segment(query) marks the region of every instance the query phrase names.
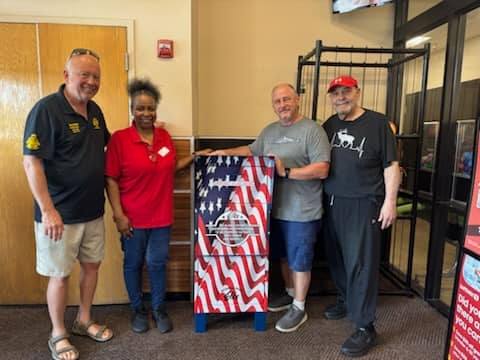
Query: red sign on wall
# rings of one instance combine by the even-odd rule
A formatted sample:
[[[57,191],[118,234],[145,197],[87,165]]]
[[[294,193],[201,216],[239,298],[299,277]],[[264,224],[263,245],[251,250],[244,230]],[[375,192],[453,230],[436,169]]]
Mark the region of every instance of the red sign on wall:
[[[453,309],[454,313],[452,332],[450,339],[448,359],[455,360],[476,359],[480,359],[480,261],[468,255],[464,255],[458,281],[458,287],[455,308]]]
[[[467,224],[467,229],[465,239],[464,247],[468,249],[476,254],[480,256],[480,165],[480,150],[479,152],[480,141],[477,139],[477,149],[476,154],[477,158],[475,164],[474,174],[473,181],[473,188],[472,197],[470,202],[468,219]]]

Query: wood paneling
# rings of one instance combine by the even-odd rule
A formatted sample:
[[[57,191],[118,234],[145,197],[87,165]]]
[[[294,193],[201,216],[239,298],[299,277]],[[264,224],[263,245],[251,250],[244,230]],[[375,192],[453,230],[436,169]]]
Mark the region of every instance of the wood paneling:
[[[171,243],[169,251],[169,259],[167,267],[167,291],[172,292],[190,292],[192,287],[191,276],[191,254],[190,245],[192,243],[190,230],[191,226],[191,210],[190,193],[176,193],[174,196],[174,223],[172,227],[172,232]],[[148,273],[144,267],[143,276],[143,288],[145,292],[149,292],[148,277]],[[188,241],[190,244],[174,244],[179,241]]]
[[[190,172],[190,168],[187,168],[177,172],[175,178],[175,190],[190,190],[190,183],[191,179]],[[173,139],[175,147],[177,154],[177,160],[191,155],[193,150],[191,147],[191,143],[189,139]]]
[[[27,181],[23,171],[22,154],[23,133],[26,115],[39,97],[39,90],[36,43],[36,30],[34,24],[13,24],[1,23],[0,28],[0,120],[1,124],[0,139],[0,208],[1,219],[0,234],[0,304],[34,303],[44,302],[46,279],[36,274],[35,269],[35,243],[33,233],[33,199],[28,187]]]
[[[172,227],[172,244],[170,247],[170,256],[167,269],[167,292],[191,292],[192,288],[192,283],[191,276],[192,272],[191,265],[191,245],[175,245],[175,241],[187,241],[192,245],[191,232],[191,195],[189,191],[184,193],[175,193],[174,198],[174,223]],[[190,191],[191,187],[191,167],[181,171],[177,172],[175,180],[175,188],[177,189]],[[188,156],[192,153],[191,142],[189,139],[174,139],[175,145],[177,152],[177,159]]]
[[[175,193],[174,196],[174,223],[172,227],[172,241],[190,241],[191,212],[190,193]]]
[[[191,262],[190,245],[171,245],[169,249],[169,260],[167,266],[167,292],[191,292],[192,287],[191,272]],[[143,276],[143,292],[150,292],[148,273],[144,267]]]
[[[172,245],[170,248],[169,260],[167,268],[167,292],[190,292],[192,288],[191,273],[191,260],[190,245]]]

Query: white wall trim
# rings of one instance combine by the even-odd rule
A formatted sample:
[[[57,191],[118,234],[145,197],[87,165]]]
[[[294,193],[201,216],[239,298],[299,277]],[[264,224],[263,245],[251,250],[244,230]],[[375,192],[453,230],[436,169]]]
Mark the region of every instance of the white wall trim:
[[[175,140],[190,140],[192,141],[196,138],[193,136],[175,136],[171,135],[171,138]]]

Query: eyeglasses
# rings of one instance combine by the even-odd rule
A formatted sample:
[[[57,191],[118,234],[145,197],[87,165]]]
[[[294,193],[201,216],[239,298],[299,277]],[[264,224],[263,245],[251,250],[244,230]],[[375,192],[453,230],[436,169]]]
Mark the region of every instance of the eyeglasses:
[[[70,58],[74,57],[72,56],[88,55],[92,56],[98,61],[100,61],[100,58],[98,54],[93,51],[89,49],[83,48],[76,48],[74,49],[73,49],[69,57]]]

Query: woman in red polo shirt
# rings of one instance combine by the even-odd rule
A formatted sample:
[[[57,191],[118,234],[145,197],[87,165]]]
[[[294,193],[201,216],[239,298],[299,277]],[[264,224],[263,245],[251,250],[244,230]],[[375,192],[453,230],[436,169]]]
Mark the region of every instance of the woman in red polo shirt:
[[[122,250],[124,251],[124,279],[133,311],[132,322],[132,330],[136,332],[144,332],[148,330],[149,324],[146,310],[142,300],[141,278],[144,258],[146,261],[151,290],[152,313],[158,329],[163,333],[172,330],[172,324],[166,312],[165,303],[166,266],[173,214],[174,172],[192,163],[192,156],[177,161],[175,147],[169,134],[165,129],[155,127],[156,111],[161,95],[157,87],[148,80],[135,79],[130,84],[128,89],[133,117],[132,125],[113,134],[107,147],[106,162],[107,191],[114,215],[114,220],[121,235]]]

